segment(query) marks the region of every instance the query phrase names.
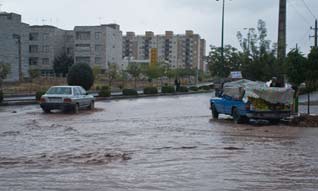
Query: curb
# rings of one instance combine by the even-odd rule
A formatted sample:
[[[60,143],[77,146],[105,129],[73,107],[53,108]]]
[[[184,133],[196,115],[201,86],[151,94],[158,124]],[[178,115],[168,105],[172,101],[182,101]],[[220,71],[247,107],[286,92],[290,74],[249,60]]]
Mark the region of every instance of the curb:
[[[207,91],[189,92],[167,93],[167,94],[162,93],[156,94],[151,94],[147,95],[145,94],[141,94],[134,96],[125,96],[119,95],[121,96],[102,97],[96,97],[96,101],[109,101],[116,100],[135,99],[143,98],[160,97],[175,96],[186,95],[199,94],[210,93],[214,92],[214,90],[211,90]],[[7,102],[0,103],[0,107],[3,106],[13,106],[28,105],[32,105],[39,104],[38,101],[34,100],[30,100],[26,101],[14,101],[10,102],[6,101]]]

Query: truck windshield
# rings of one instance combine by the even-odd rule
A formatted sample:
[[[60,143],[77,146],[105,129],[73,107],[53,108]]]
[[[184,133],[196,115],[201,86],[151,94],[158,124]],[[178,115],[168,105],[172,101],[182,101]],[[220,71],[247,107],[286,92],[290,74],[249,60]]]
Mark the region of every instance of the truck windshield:
[[[47,93],[49,95],[71,95],[72,93],[72,92],[71,88],[65,87],[52,87],[54,88],[50,88]]]

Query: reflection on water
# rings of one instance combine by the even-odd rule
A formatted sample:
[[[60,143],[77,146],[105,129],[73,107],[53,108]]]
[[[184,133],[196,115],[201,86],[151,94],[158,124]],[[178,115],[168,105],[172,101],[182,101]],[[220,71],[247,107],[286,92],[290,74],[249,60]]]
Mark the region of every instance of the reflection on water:
[[[47,115],[42,113],[39,107],[32,106],[22,107],[6,107],[0,114],[0,187],[4,190],[296,190],[317,190],[318,177],[318,151],[314,145],[318,145],[318,129],[281,126],[269,126],[235,125],[230,119],[224,116],[218,121],[211,120],[211,116],[208,107],[209,94],[195,95],[176,97],[152,98],[103,102],[96,102],[97,112],[81,111],[79,115],[56,113]]]

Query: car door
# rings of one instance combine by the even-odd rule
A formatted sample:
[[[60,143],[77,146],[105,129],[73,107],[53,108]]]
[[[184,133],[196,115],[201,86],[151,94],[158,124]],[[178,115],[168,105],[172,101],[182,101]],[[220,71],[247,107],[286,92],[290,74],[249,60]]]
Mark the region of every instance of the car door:
[[[91,100],[89,94],[88,96],[86,90],[81,87],[78,87],[81,93],[81,97],[83,104],[83,105],[88,106],[90,105]]]
[[[83,104],[81,100],[82,98],[81,99],[81,94],[80,90],[76,87],[73,88],[74,94],[74,96],[76,101],[79,105],[79,107],[82,107]]]

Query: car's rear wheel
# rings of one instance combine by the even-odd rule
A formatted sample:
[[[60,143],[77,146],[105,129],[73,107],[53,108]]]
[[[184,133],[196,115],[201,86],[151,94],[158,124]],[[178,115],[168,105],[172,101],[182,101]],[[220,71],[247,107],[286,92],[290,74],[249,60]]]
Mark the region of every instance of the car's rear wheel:
[[[75,104],[73,110],[73,111],[75,114],[79,113],[79,105],[77,104]]]
[[[219,118],[219,114],[214,104],[211,105],[211,110],[213,119],[218,119]]]

